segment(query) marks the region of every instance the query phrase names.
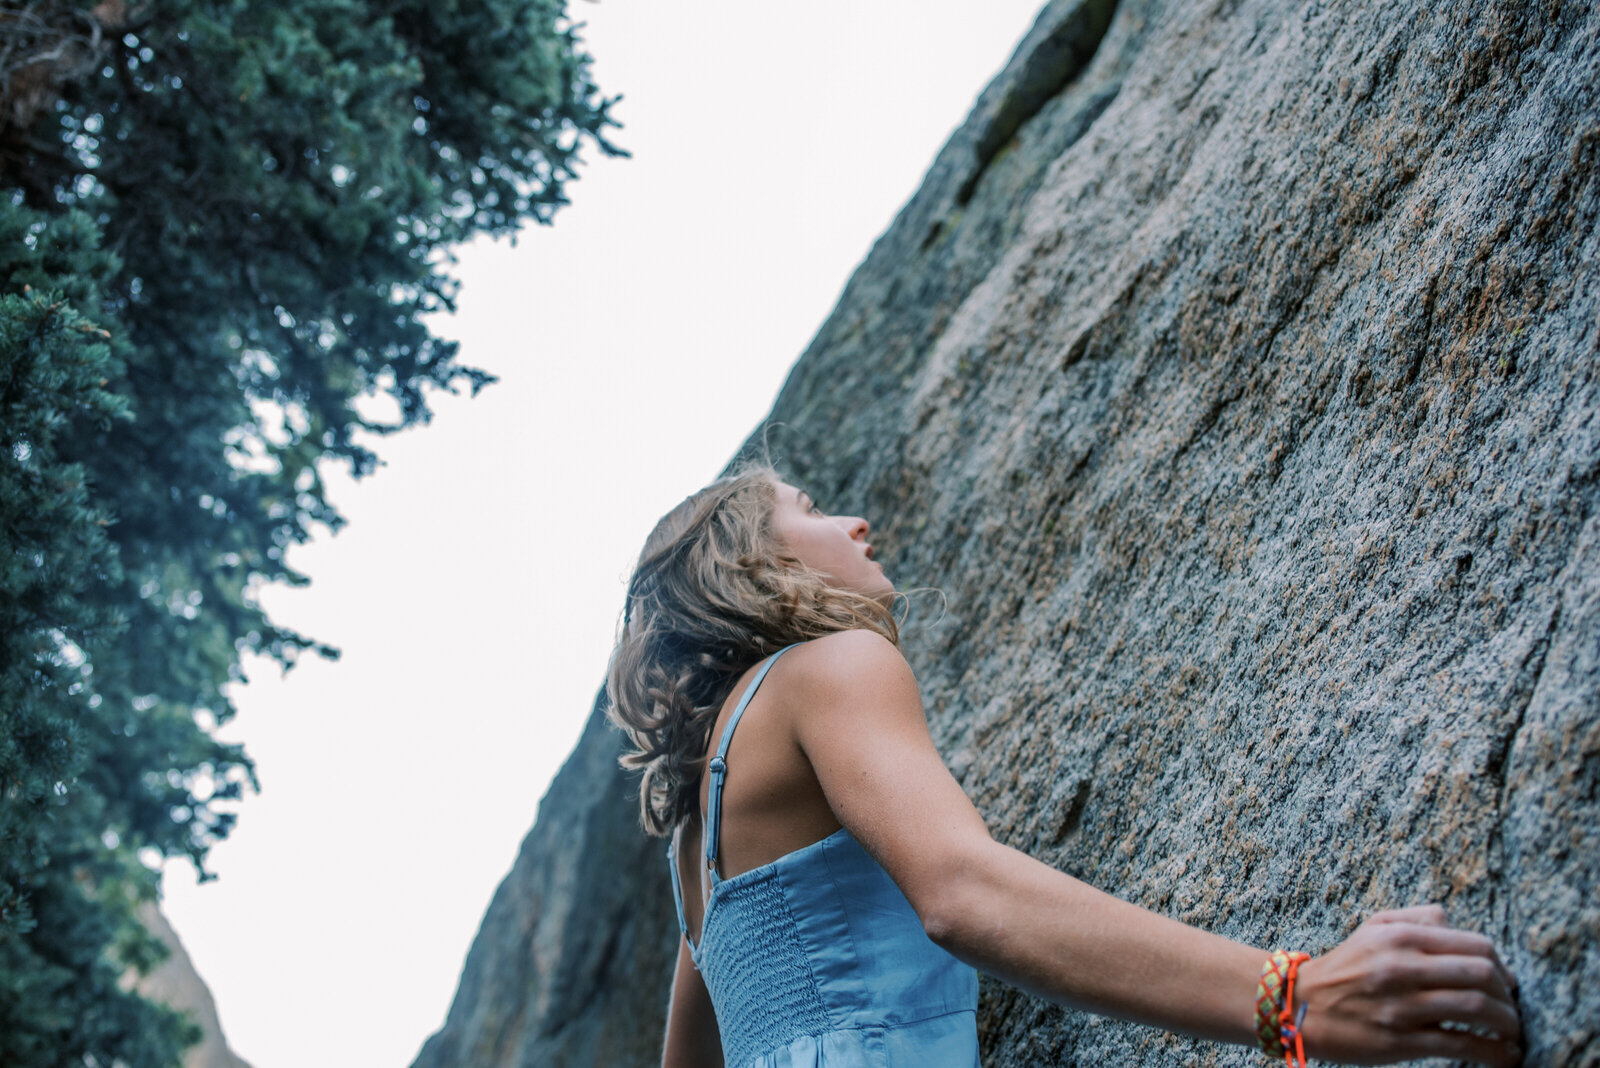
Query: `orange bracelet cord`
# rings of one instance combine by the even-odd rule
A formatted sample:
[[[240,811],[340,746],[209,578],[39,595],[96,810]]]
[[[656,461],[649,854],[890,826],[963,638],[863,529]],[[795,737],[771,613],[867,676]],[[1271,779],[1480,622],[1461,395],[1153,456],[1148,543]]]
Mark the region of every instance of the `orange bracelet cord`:
[[[1310,958],[1308,954],[1278,950],[1272,953],[1263,965],[1257,990],[1255,1019],[1258,1042],[1262,1052],[1274,1061],[1281,1056],[1290,1068],[1305,1068],[1303,1042],[1299,1034],[1299,1026],[1306,1008],[1301,1006],[1297,1018],[1292,1007],[1293,981],[1300,963]]]
[[[1278,1015],[1280,1040],[1285,1049],[1284,1055],[1287,1068],[1307,1068],[1301,1029],[1307,1006],[1301,1003],[1297,1013],[1294,1009],[1294,985],[1299,965],[1310,957],[1306,954],[1295,953],[1290,955],[1287,971],[1283,1010]],[[1291,1038],[1293,1042],[1292,1055],[1288,1047]]]

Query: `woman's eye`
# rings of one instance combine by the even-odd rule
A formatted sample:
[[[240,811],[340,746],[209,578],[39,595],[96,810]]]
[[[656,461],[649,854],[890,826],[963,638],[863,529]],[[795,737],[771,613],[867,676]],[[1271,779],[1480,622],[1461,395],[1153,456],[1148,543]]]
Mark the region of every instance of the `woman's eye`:
[[[823,513],[819,506],[815,503],[812,503],[807,511],[821,516]]]

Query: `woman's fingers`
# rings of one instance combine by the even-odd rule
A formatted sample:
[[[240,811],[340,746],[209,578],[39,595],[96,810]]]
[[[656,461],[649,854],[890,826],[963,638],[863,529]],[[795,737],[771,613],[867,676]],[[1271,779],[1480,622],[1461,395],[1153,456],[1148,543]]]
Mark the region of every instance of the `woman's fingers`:
[[[1420,1029],[1434,1029],[1440,1024],[1448,1023],[1470,1028],[1477,1032],[1487,1032],[1501,1040],[1515,1042],[1521,1035],[1520,1021],[1514,1007],[1507,1001],[1476,989],[1439,989],[1421,992],[1405,1000],[1396,1010],[1396,1021],[1403,1026]]]
[[[1514,994],[1518,985],[1514,975],[1501,959],[1492,941],[1485,937],[1467,932],[1459,932],[1451,926],[1443,908],[1435,903],[1380,912],[1369,917],[1367,923],[1376,924],[1406,924],[1431,930],[1467,934],[1479,943],[1475,946],[1459,943],[1445,935],[1445,943],[1425,941],[1416,947],[1432,953],[1478,953],[1487,956],[1493,960],[1507,988]]]
[[[1433,926],[1448,926],[1448,920],[1443,908],[1436,904],[1428,904],[1378,912],[1369,917],[1365,922],[1378,924],[1385,923],[1408,923],[1425,924]]]
[[[1396,946],[1431,954],[1447,954],[1480,956],[1490,960],[1497,960],[1493,942],[1485,936],[1471,931],[1406,922],[1387,929],[1383,932]]]
[[[1422,955],[1410,963],[1410,973],[1407,978],[1417,989],[1478,989],[1509,1004],[1514,1000],[1513,988],[1508,976],[1499,962],[1480,956],[1442,955]]]
[[[1503,1068],[1512,1068],[1521,1062],[1522,1050],[1516,1042],[1502,1039],[1487,1038],[1460,1031],[1435,1030],[1427,1032],[1416,1032],[1405,1037],[1398,1045],[1397,1051],[1408,1059],[1440,1057]]]
[[[1501,960],[1491,940],[1477,933],[1451,928],[1408,923],[1385,928],[1383,933],[1396,948],[1415,951],[1417,956],[1409,962],[1415,972],[1393,977],[1415,982],[1419,986],[1459,987],[1474,986],[1487,990],[1508,1001],[1514,999],[1515,979]]]

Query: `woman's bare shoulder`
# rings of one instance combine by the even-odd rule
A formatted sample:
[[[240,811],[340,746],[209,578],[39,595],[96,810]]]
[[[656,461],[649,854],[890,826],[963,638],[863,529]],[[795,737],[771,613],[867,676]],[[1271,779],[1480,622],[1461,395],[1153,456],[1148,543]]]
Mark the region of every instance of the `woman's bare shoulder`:
[[[870,630],[856,629],[835,632],[799,645],[784,657],[787,678],[785,689],[806,700],[871,690],[876,691],[910,688],[915,693],[915,682],[910,666],[897,646],[882,635]]]
[[[876,631],[865,629],[851,629],[834,632],[796,646],[786,658],[814,673],[847,673],[860,670],[906,665],[905,658],[896,645]]]

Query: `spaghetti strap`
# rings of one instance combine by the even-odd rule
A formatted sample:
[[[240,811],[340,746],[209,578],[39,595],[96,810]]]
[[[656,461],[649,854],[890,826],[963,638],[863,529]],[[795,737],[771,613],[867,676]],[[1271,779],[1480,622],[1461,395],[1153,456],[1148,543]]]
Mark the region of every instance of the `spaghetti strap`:
[[[679,870],[676,855],[676,841],[674,840],[668,847],[666,855],[671,873],[672,887],[674,900],[680,932],[687,942],[688,935]]]
[[[707,812],[704,828],[706,862],[713,887],[722,881],[717,865],[720,836],[722,791],[727,768],[726,755],[734,732],[741,718],[767,673],[782,654],[795,646],[791,644],[772,654],[761,665],[730,718],[721,738],[715,755],[708,764],[707,772],[710,776]]]

